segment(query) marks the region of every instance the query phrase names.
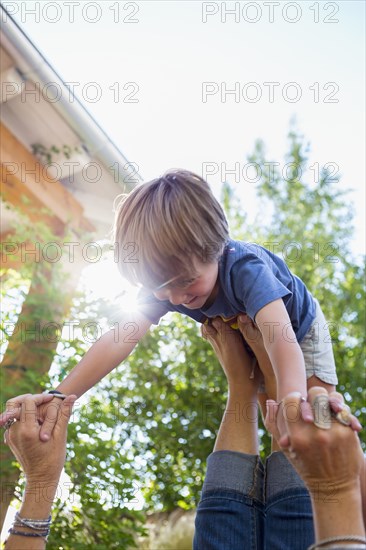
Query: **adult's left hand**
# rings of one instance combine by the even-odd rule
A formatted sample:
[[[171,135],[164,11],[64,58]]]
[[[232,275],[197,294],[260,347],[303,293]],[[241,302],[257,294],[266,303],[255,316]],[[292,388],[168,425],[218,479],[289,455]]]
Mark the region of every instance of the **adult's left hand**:
[[[11,449],[26,475],[27,481],[37,482],[54,481],[59,477],[65,462],[66,452],[67,426],[77,397],[73,395],[68,396],[62,403],[59,409],[57,421],[50,440],[46,442],[41,441],[39,435],[41,426],[38,421],[37,414],[37,407],[50,399],[48,394],[29,395],[25,397],[21,407],[20,418],[7,428],[4,438],[5,442]]]

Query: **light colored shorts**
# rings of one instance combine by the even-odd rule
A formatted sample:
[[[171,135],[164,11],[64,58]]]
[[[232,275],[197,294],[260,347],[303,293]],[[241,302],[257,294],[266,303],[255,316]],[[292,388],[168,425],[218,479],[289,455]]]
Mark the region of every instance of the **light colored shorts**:
[[[338,381],[337,377],[334,357],[333,353],[331,332],[332,330],[332,322],[327,322],[317,300],[315,298],[316,309],[314,321],[303,339],[299,344],[303,352],[305,363],[307,379],[314,375],[325,383],[337,385]]]
[[[333,385],[337,385],[338,382],[333,352],[331,335],[332,323],[327,322],[321,309],[318,300],[314,299],[316,304],[315,319],[303,339],[299,344],[304,356],[306,373],[306,377],[309,378],[314,375],[325,383]],[[257,393],[266,393],[265,384],[261,383]]]

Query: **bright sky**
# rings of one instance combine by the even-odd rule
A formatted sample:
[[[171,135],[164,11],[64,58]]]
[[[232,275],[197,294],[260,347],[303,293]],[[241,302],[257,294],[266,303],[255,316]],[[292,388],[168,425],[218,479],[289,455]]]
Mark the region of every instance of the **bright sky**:
[[[184,167],[204,175],[217,172],[207,178],[216,190],[225,179],[234,185],[254,216],[261,209],[254,199],[253,173],[246,172],[246,156],[252,151],[256,138],[262,138],[268,147],[269,157],[284,166],[283,155],[287,150],[286,139],[290,120],[295,114],[299,129],[311,143],[311,157],[309,165],[330,163],[342,178],[340,186],[354,189],[352,196],[355,206],[357,233],[353,246],[356,253],[364,250],[364,220],[365,80],[364,37],[365,5],[363,1],[313,2],[207,2],[191,1],[77,2],[3,2],[66,82],[74,82],[77,95],[130,161],[137,163],[143,179],[149,179],[172,167]],[[226,172],[234,169],[235,163],[240,172],[237,176]],[[238,95],[224,92],[236,89]]]

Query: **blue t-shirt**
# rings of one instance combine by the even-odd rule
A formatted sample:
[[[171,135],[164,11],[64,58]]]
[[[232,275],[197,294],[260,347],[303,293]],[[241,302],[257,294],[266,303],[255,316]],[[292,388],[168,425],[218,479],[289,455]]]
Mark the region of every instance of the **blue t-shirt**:
[[[282,298],[287,311],[298,342],[302,340],[315,318],[315,301],[300,278],[291,273],[284,260],[257,244],[250,244],[239,241],[229,240],[219,261],[218,279],[219,285],[217,295],[213,303],[207,308],[196,309],[192,310],[182,305],[172,305],[169,300],[160,301],[149,291],[142,289],[139,294],[139,306],[142,313],[154,324],[158,324],[161,317],[170,311],[175,311],[185,314],[203,324],[210,318],[220,316],[225,320],[236,318],[241,313],[246,313],[253,321],[258,311],[268,304],[278,299]]]

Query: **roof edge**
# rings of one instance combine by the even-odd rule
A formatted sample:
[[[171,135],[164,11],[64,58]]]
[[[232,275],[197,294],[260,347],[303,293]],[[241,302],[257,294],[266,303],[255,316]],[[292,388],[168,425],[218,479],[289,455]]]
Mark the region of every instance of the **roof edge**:
[[[132,189],[135,185],[142,181],[136,163],[130,162],[79,100],[54,69],[44,56],[9,13],[1,3],[1,42],[17,63],[17,68],[23,76],[32,75],[32,80],[36,77],[41,85],[45,86],[51,82],[56,84],[61,88],[62,92],[60,99],[53,103],[54,107],[87,147],[91,155],[100,160],[105,167],[110,171],[119,183],[123,185],[124,191]]]

